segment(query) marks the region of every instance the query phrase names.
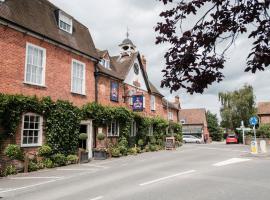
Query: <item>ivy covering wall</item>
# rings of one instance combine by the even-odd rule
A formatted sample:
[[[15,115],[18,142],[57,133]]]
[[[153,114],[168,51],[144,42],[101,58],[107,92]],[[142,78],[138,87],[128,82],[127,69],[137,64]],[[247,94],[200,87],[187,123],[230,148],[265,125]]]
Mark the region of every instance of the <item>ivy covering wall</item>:
[[[46,142],[52,149],[53,153],[62,153],[66,155],[71,154],[76,152],[78,147],[80,122],[81,120],[92,119],[93,123],[96,127],[105,126],[113,120],[113,119],[118,121],[120,126],[120,140],[128,141],[128,145],[131,146],[136,145],[139,139],[143,140],[145,144],[152,138],[156,140],[164,141],[167,133],[174,134],[180,142],[182,133],[180,124],[167,121],[161,118],[150,118],[141,116],[139,113],[135,113],[123,107],[113,107],[105,106],[95,103],[90,103],[85,105],[81,108],[76,107],[71,102],[59,100],[55,102],[48,97],[43,98],[31,97],[20,95],[12,95],[0,94],[0,126],[4,128],[4,132],[0,134],[3,137],[11,137],[15,135],[21,120],[23,113],[30,112],[36,113],[42,115],[44,118],[44,129],[46,137]],[[134,137],[130,137],[131,123],[135,120],[138,128],[138,134]],[[153,135],[149,137],[149,128],[153,125]]]

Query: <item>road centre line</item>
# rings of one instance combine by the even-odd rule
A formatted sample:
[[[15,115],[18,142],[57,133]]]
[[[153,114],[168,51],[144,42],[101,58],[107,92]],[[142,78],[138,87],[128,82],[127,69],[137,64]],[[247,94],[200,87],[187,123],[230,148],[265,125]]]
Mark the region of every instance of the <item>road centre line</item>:
[[[103,196],[99,196],[91,199],[89,200],[99,200],[103,198]]]
[[[233,158],[220,162],[213,164],[213,166],[220,167],[220,166],[224,166],[232,164],[234,164],[244,162],[249,161],[252,159],[240,158]]]
[[[164,177],[160,178],[150,181],[139,184],[139,186],[143,186],[151,184],[165,180],[179,176],[193,173],[197,170],[190,170],[188,171],[187,171],[179,173]]]
[[[0,194],[19,190],[27,189],[42,185],[54,182],[57,180],[51,180],[49,181],[48,181],[40,183],[30,185],[22,187],[15,188],[9,189],[2,191],[0,191]]]

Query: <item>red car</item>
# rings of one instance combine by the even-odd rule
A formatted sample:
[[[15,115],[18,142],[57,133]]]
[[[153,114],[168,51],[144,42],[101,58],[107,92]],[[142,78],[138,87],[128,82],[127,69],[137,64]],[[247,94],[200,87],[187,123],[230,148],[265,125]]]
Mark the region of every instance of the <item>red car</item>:
[[[231,144],[232,143],[237,144],[238,143],[238,139],[236,135],[228,135],[226,139],[226,144]]]

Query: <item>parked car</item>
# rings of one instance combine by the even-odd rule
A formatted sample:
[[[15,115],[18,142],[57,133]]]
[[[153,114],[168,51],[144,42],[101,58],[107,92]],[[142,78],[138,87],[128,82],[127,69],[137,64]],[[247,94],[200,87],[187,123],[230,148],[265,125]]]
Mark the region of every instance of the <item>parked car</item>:
[[[238,139],[236,135],[232,134],[234,135],[230,134],[232,135],[228,135],[226,139],[226,144],[237,144],[238,143]]]
[[[194,136],[190,135],[183,135],[183,142],[186,143],[195,143],[199,144],[202,143],[202,140]]]

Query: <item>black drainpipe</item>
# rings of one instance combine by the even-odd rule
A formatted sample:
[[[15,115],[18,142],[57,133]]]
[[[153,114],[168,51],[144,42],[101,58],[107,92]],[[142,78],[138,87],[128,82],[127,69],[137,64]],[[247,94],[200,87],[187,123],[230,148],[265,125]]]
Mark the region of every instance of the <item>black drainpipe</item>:
[[[96,64],[94,66],[95,70],[94,74],[95,80],[95,102],[98,103],[98,77],[99,79],[98,75],[98,71],[97,64],[98,66],[98,61],[94,63]]]

